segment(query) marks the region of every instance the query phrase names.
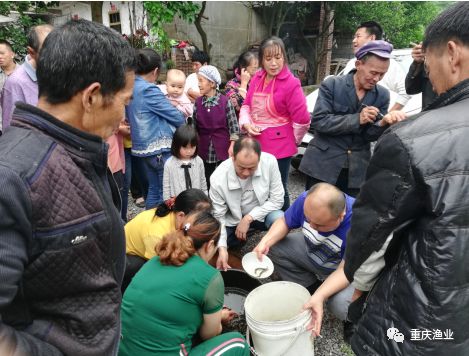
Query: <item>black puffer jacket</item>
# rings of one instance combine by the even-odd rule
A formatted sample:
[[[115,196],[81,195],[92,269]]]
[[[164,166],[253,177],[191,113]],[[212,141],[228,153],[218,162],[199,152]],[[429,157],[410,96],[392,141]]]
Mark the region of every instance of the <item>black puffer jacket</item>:
[[[113,197],[118,197],[117,188],[109,184],[107,168],[107,145],[99,138],[76,130],[34,107],[20,103],[14,114],[12,124],[0,139],[0,355],[7,355],[112,355],[117,352],[120,330],[119,314],[121,297],[119,288],[123,273],[125,250],[122,221],[113,203]]]
[[[372,253],[381,249],[387,236],[401,224],[408,224],[400,233],[395,235],[387,252],[386,266],[370,294],[356,333],[352,339],[352,348],[357,355],[434,355],[469,356],[469,80],[465,80],[435,100],[425,112],[389,129],[379,141],[367,172],[367,179],[354,206],[351,230],[347,239],[345,271],[347,278],[351,281]],[[389,328],[397,328],[404,336],[404,342],[399,342],[388,338],[387,332]]]

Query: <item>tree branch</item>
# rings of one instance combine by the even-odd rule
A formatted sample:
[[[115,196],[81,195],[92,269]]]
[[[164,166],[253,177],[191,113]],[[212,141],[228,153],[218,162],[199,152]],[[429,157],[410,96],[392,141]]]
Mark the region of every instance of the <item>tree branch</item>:
[[[201,37],[204,52],[210,55],[210,50],[211,52],[212,45],[208,43],[207,36],[207,35],[203,28],[201,23],[202,19],[208,19],[205,15],[204,17],[204,12],[206,8],[206,1],[203,1],[202,4],[200,11],[199,11],[194,22],[195,26]]]

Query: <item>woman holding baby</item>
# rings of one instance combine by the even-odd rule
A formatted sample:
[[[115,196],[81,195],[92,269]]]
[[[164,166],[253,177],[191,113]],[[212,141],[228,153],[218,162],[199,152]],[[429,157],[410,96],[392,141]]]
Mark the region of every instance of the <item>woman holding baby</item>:
[[[146,48],[138,50],[136,76],[132,100],[126,109],[126,115],[131,127],[132,154],[142,161],[145,173],[141,175],[146,193],[146,210],[154,207],[163,202],[162,193],[164,164],[171,155],[171,146],[173,134],[176,128],[185,123],[185,115],[172,105],[155,83],[158,77],[162,62],[160,57],[153,49]]]

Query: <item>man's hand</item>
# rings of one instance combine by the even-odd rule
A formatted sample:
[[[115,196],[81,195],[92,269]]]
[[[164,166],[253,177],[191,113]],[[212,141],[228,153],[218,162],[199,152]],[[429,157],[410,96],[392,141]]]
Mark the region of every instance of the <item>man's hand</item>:
[[[269,248],[266,243],[261,240],[261,241],[253,250],[256,254],[258,259],[262,262],[263,255],[267,255],[269,251]]]
[[[360,125],[366,125],[364,124],[374,123],[379,112],[379,109],[373,106],[366,106],[365,108],[364,106],[360,113]]]
[[[405,120],[407,116],[405,112],[401,111],[391,111],[383,117],[383,119],[379,122],[380,126],[391,125],[392,125],[401,121]]]
[[[218,257],[216,265],[216,268],[220,270],[226,271],[230,268],[231,268],[228,264],[228,252],[226,248],[224,247],[219,247],[218,250]]]
[[[317,336],[321,337],[320,333],[321,329],[322,321],[324,310],[324,303],[325,299],[316,293],[311,296],[309,301],[305,305],[304,303],[303,309],[311,309],[311,314],[312,318],[310,323],[307,329],[311,331],[313,335],[317,337]]]
[[[236,228],[235,234],[238,240],[246,241],[247,235],[250,225],[253,220],[253,218],[248,214],[241,219]]]
[[[419,43],[412,48],[411,55],[413,59],[416,63],[423,63],[425,58],[425,55],[422,46],[422,42]]]
[[[257,136],[261,134],[261,130],[260,128],[250,124],[244,124],[243,127],[246,132],[250,135],[253,136]]]

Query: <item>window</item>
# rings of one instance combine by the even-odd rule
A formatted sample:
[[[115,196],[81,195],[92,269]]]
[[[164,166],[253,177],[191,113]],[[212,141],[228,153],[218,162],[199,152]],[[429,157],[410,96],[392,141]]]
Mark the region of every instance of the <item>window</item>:
[[[109,17],[110,27],[120,33],[122,33],[121,28],[121,26],[120,13],[117,11],[113,12],[109,12]]]

